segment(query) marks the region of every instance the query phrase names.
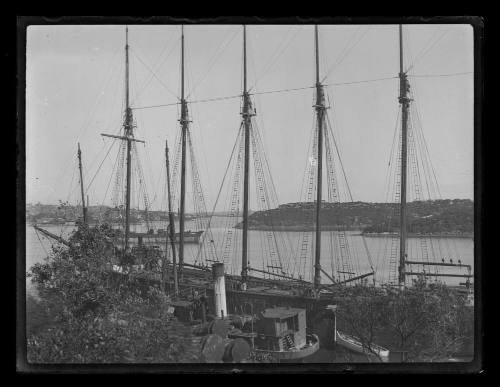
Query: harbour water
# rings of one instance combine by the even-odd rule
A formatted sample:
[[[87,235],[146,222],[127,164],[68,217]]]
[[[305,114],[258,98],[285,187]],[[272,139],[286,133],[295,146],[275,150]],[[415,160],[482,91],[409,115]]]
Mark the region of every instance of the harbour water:
[[[428,238],[423,241],[418,238],[408,238],[408,260],[424,261],[433,257],[439,257],[438,261],[449,262],[451,258],[455,264],[459,259],[462,264],[471,265],[473,273],[474,255],[474,239],[462,238]],[[366,244],[370,257],[367,256],[362,236],[357,232],[351,232],[348,237],[348,241],[357,273],[367,273],[371,271],[371,266],[375,269],[377,282],[384,282],[389,279],[391,246],[394,242],[392,237],[365,238]],[[50,253],[53,242],[38,232],[30,225],[26,225],[26,271],[35,263],[40,262]],[[263,269],[262,256],[267,253],[265,247],[266,232],[250,230],[249,235],[249,260],[250,266],[259,269]],[[293,269],[294,259],[301,236],[301,232],[276,232],[276,239],[288,242],[291,249],[280,254],[284,269]],[[213,217],[211,224],[212,239],[206,238],[204,243],[213,243],[220,258],[222,255],[222,240],[227,231],[228,218],[218,217]],[[329,232],[324,232],[323,236],[321,265],[327,272],[335,265],[335,260]],[[241,257],[237,250],[233,250],[226,262],[227,273],[239,274],[241,269],[240,263]],[[45,225],[44,228],[57,235],[67,237],[75,227],[71,225]],[[185,262],[193,264],[198,257],[198,244],[185,244]],[[241,249],[241,229],[233,229],[233,240],[236,247]],[[465,278],[443,277],[446,284],[455,285],[465,281]],[[440,268],[440,273],[455,273],[466,274],[467,270],[454,268]],[[130,225],[132,231],[146,231],[145,224]],[[311,254],[309,267],[306,267],[306,280],[311,274],[313,259]],[[165,222],[152,222],[152,228],[166,228]],[[195,230],[194,221],[187,221],[186,230]],[[28,280],[27,287],[28,291],[32,291]],[[160,248],[164,249],[164,243],[158,243]],[[237,223],[240,219],[232,219],[231,222]],[[372,278],[368,277],[369,282]]]

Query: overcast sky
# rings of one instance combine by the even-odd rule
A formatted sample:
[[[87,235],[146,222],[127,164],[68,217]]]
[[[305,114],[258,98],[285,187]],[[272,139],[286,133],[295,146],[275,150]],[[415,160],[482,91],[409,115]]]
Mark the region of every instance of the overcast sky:
[[[77,142],[82,145],[86,186],[92,179],[113,140],[101,138],[100,133],[117,133],[122,123],[124,84],[124,26],[29,26],[27,35],[26,102],[26,202],[56,203],[60,200],[78,201]],[[443,198],[473,198],[473,74],[422,78],[421,75],[446,75],[473,72],[473,29],[467,25],[405,25],[406,68],[421,54],[410,71],[410,81],[418,96],[417,104],[432,161]],[[398,109],[398,79],[329,86],[330,110],[354,200],[385,201],[387,167]],[[312,106],[313,89],[290,92],[256,95],[257,123],[262,133],[279,199],[283,203],[299,200],[314,112]],[[369,26],[324,26],[320,27],[321,77],[329,84],[394,77],[399,73],[398,30],[397,25]],[[249,82],[252,93],[310,86],[314,83],[314,28],[310,25],[252,26],[247,26]],[[188,101],[193,101],[241,94],[242,84],[242,27],[238,25],[185,26]],[[175,103],[180,93],[180,26],[129,26],[131,93],[131,105],[137,107]],[[190,105],[193,135],[202,182],[210,209],[217,194],[240,123],[240,99],[234,98]],[[164,172],[164,143],[166,138],[173,145],[179,127],[177,106],[134,110],[137,126],[135,136],[147,142],[138,146],[153,209],[160,205],[158,186]],[[116,146],[102,165],[89,190],[91,204],[110,204],[112,186],[111,173],[117,150]]]

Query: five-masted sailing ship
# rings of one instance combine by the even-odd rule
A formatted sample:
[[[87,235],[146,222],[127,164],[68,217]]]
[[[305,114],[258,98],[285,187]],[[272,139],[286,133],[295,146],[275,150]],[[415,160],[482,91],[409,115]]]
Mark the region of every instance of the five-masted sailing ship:
[[[314,27],[315,67],[315,122],[312,145],[312,157],[315,163],[310,163],[306,175],[307,182],[303,200],[314,204],[314,231],[301,233],[299,247],[294,251],[271,230],[264,233],[263,242],[267,249],[258,257],[251,257],[249,246],[249,217],[251,162],[252,156],[256,183],[257,201],[266,209],[278,204],[277,197],[271,178],[269,165],[263,151],[261,135],[253,118],[256,114],[248,86],[247,67],[246,26],[243,26],[243,84],[240,128],[235,145],[236,153],[233,183],[231,187],[229,209],[231,221],[241,216],[241,236],[237,235],[233,223],[226,231],[217,250],[210,226],[211,217],[206,208],[192,147],[188,102],[185,95],[184,27],[181,31],[181,57],[180,136],[174,159],[174,172],[170,174],[168,146],[166,146],[166,175],[168,190],[168,230],[151,230],[141,233],[130,231],[131,209],[132,166],[135,143],[145,143],[134,136],[135,121],[129,99],[129,59],[128,26],[125,30],[125,104],[122,135],[101,134],[122,141],[122,152],[125,162],[125,201],[123,233],[117,240],[118,254],[134,254],[132,247],[154,245],[164,245],[161,269],[163,282],[173,281],[176,295],[181,287],[211,290],[209,263],[223,262],[233,269],[227,275],[228,292],[233,295],[233,304],[236,305],[246,298],[268,299],[276,305],[311,305],[310,300],[328,300],[336,296],[336,289],[349,284],[361,284],[376,273],[367,250],[370,270],[362,273],[359,264],[355,267],[354,260],[359,260],[346,230],[322,231],[324,176],[326,174],[327,202],[340,203],[339,175],[335,168],[336,145],[328,118],[324,86],[320,79],[318,26]],[[457,276],[471,278],[471,274],[430,273],[423,270],[407,270],[408,267],[429,267],[450,266],[462,268],[468,265],[440,262],[428,258],[420,261],[408,259],[407,242],[407,191],[409,112],[411,102],[408,76],[403,67],[403,33],[399,26],[400,73],[401,139],[399,194],[399,255],[397,284],[401,287],[407,285],[406,279],[411,276]],[[200,200],[198,206],[202,229],[197,231],[186,230],[186,177],[189,147],[195,196]],[[194,242],[199,245],[194,264],[186,262],[185,243]],[[87,209],[85,203],[80,149],[78,148],[82,202],[83,220],[87,224]],[[179,200],[179,232],[175,232],[174,216],[172,207],[174,200]],[[332,249],[332,256],[322,255],[322,239],[326,235]],[[330,273],[322,264],[322,259],[332,259]],[[180,194],[176,195],[177,179],[180,183]],[[239,196],[242,184],[242,206]],[[260,258],[262,267],[256,263]],[[329,280],[323,283],[322,276]],[[235,242],[241,237],[241,244]]]

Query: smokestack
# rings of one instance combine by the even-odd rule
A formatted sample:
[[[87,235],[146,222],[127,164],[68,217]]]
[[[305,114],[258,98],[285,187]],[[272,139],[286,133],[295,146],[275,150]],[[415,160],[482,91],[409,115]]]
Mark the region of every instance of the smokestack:
[[[226,303],[225,281],[224,268],[224,263],[214,263],[212,266],[212,270],[214,282],[214,294],[215,308],[216,316],[220,318],[227,316]]]

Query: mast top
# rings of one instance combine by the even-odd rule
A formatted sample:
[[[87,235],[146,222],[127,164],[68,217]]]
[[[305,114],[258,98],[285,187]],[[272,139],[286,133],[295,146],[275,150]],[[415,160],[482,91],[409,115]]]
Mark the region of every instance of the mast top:
[[[319,53],[318,34],[318,27],[319,26],[315,25],[315,48],[316,68],[316,84],[317,86],[320,85],[319,72]]]
[[[246,50],[246,25],[243,25],[243,59],[244,71],[243,69],[244,75],[243,73],[244,80],[243,93],[246,94],[247,94],[247,69]]]
[[[403,39],[402,24],[400,24],[399,27],[399,42],[400,60],[400,75],[402,75],[404,74],[403,61]]]
[[[126,25],[125,30],[125,100],[126,116],[125,121],[126,119],[125,126],[126,134],[130,136],[131,130],[131,114],[129,96],[129,55],[128,32],[128,25]]]
[[[185,88],[184,81],[184,25],[181,25],[181,101],[184,107],[185,99],[185,91],[184,86]]]
[[[403,34],[402,23],[399,26],[399,52],[400,56],[399,60],[400,70],[399,74],[400,82],[400,89],[399,102],[403,104],[411,101],[412,100],[408,97],[408,93],[410,86],[408,81],[406,72],[404,70]]]

